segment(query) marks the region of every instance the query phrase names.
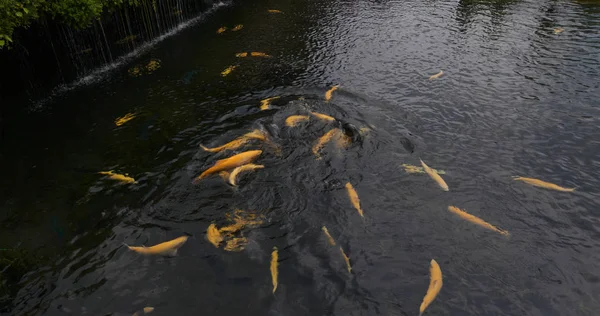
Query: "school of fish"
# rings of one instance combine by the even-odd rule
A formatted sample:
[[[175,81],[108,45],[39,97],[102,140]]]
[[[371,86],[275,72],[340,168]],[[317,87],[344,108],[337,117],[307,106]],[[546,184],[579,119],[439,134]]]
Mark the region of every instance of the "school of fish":
[[[225,222],[221,222],[220,229],[214,221],[206,229],[206,240],[216,248],[231,252],[239,252],[244,250],[249,241],[246,235],[249,229],[257,228],[265,222],[264,217],[255,211],[234,210],[233,216],[227,212]],[[238,186],[240,174],[267,168],[264,164],[254,164],[263,154],[263,148],[242,151],[233,154],[226,158],[219,159],[193,179],[192,184],[198,184],[203,179],[216,174],[233,187]],[[235,151],[245,146],[255,144],[269,145],[276,154],[280,147],[271,141],[267,132],[260,129],[255,129],[220,146],[210,148],[200,145],[201,149],[209,153],[220,153],[224,151]],[[179,250],[189,239],[184,235],[149,247],[124,245],[133,252],[141,255],[176,256]],[[354,139],[344,133],[343,129],[333,126],[313,143],[312,152],[317,160],[321,159],[321,153],[327,144],[334,141],[338,149],[349,147]],[[421,316],[437,297],[443,285],[441,268],[434,258],[430,262],[430,282],[419,309],[419,315]],[[339,122],[336,118],[327,114],[310,111],[306,113],[291,115],[285,119],[285,126],[289,128],[297,128],[304,124],[312,124],[319,121],[325,124]],[[408,174],[426,174],[444,191],[449,191],[449,186],[440,175],[446,175],[445,171],[429,167],[423,160],[419,159],[420,166],[405,164],[401,165]],[[482,219],[450,204],[448,211],[466,222],[507,237],[510,233],[489,223]],[[563,192],[573,192],[576,188],[568,188],[534,178],[515,176],[513,179],[536,187]],[[272,282],[272,293],[275,294],[279,283],[279,248],[273,245],[270,262],[270,271]],[[361,218],[365,216],[358,193],[350,182],[346,182],[345,187],[348,198],[348,206],[352,206]],[[136,180],[126,174],[118,174],[111,170],[97,172],[113,180],[128,184],[136,184]],[[259,110],[273,110],[272,102],[280,99],[280,96],[271,96],[260,101]],[[352,274],[351,260],[340,244],[338,248],[348,273]],[[270,58],[271,56],[262,52],[241,52],[234,55],[239,58],[252,57],[261,57]],[[136,113],[129,113],[121,117],[116,118],[114,122],[116,126],[121,126],[135,118]],[[338,245],[326,226],[320,227],[330,247]],[[335,84],[324,93],[324,103],[333,99],[333,93],[341,87]],[[220,73],[224,77],[232,73],[238,66],[233,64]],[[145,307],[142,311],[138,311],[134,315],[148,314],[154,311],[154,307]],[[367,127],[360,127],[359,134],[363,137],[372,130]],[[429,80],[439,79],[445,73],[442,71],[430,76]],[[223,26],[216,31],[217,35],[224,33],[230,28]],[[239,24],[230,29],[234,32],[242,30],[243,25]],[[564,32],[563,28],[555,28],[554,34]],[[271,9],[268,13],[283,13],[282,11]]]

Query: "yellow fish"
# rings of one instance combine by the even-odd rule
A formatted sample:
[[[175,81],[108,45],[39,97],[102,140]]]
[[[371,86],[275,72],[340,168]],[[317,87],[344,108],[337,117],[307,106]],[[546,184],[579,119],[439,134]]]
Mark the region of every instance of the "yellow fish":
[[[425,310],[433,301],[436,297],[440,291],[443,285],[442,277],[442,273],[440,267],[436,261],[433,258],[430,263],[430,283],[427,291],[423,301],[420,306],[420,312],[419,316],[421,316]]]
[[[282,11],[273,9],[268,10],[269,13],[283,13]]]
[[[321,113],[315,112],[311,112],[312,115],[322,120],[329,121],[335,121],[335,118],[328,115],[323,114]]]
[[[470,214],[454,206],[449,206],[448,209],[449,211],[470,222],[478,225],[485,228],[499,233],[506,236],[509,236],[509,232],[498,228],[473,215]]]
[[[244,228],[244,224],[240,222],[235,222],[234,224],[220,228],[219,230],[218,228],[218,232],[230,236]]]
[[[154,308],[152,307],[144,307],[142,311],[144,315],[145,314],[148,314],[154,311]],[[139,312],[135,312],[132,316],[139,316],[140,314]]]
[[[352,273],[352,270],[349,257],[347,256],[341,246],[339,248],[344,259],[347,267],[348,272],[351,273]]]
[[[322,229],[325,234],[327,237],[328,241],[330,244],[330,245],[334,246],[336,245],[335,241],[331,235],[330,234],[328,230],[324,225],[322,228]]]
[[[151,247],[147,247],[141,246],[142,247],[132,246],[126,245],[129,249],[141,254],[148,255],[156,255],[175,256],[179,248],[187,241],[188,237],[186,236],[182,236],[177,238],[170,241],[164,242]]]
[[[336,137],[340,137],[342,133],[340,129],[338,128],[334,128],[326,133],[318,139],[317,143],[312,147],[312,151],[315,156],[319,159],[320,159],[319,150],[323,147],[333,138]]]
[[[246,52],[242,52],[240,53],[236,53],[235,56],[239,58],[243,58],[248,56],[248,53]]]
[[[264,57],[268,58],[272,57],[272,56],[262,52],[250,52],[250,55],[254,57]]]
[[[244,250],[246,245],[248,244],[248,239],[245,237],[240,237],[236,238],[232,238],[232,239],[227,241],[224,250],[234,252],[238,252]]]
[[[299,124],[301,122],[310,120],[309,119],[309,117],[305,115],[294,115],[287,117],[285,121],[286,126],[291,127],[293,127]]]
[[[230,181],[229,180],[230,172],[226,171],[223,171],[219,172],[219,177],[220,175],[222,179],[226,182]]]
[[[564,32],[564,29],[559,27],[560,28],[555,28],[553,31],[554,34],[558,34]]]
[[[112,169],[111,171],[102,171],[98,174],[110,176],[109,177],[110,179],[126,183],[137,183],[134,178],[130,177],[126,175],[118,174],[113,173]]]
[[[429,80],[437,79],[441,77],[444,73],[445,72],[441,71],[440,72],[429,77]]]
[[[127,113],[127,114],[121,117],[116,118],[114,122],[116,126],[120,126],[135,118],[136,117],[135,113]]]
[[[228,75],[238,67],[236,66],[232,66],[234,65],[227,67],[226,69],[221,72],[221,76],[225,77],[226,76]]]
[[[272,292],[275,293],[276,290],[278,285],[278,279],[277,281],[278,275],[278,248],[274,246],[271,256],[271,260],[270,269],[272,278],[273,290]]]
[[[223,237],[218,229],[214,223],[213,223],[208,227],[207,232],[207,238],[211,244],[218,248],[220,244],[223,241]]]
[[[371,131],[371,129],[367,127],[363,127],[359,129],[359,133],[362,137],[363,136],[367,134]]]
[[[210,152],[219,152],[223,150],[234,150],[240,147],[248,142],[253,139],[257,140],[266,141],[266,134],[260,130],[256,129],[248,133],[247,133],[240,137],[221,146],[213,148],[208,148],[202,145],[199,146],[204,150]]]
[[[275,96],[275,97],[268,98],[261,100],[260,110],[267,110],[271,108],[270,105],[271,101],[281,98],[279,96]]]
[[[331,99],[332,95],[333,92],[338,89],[339,85],[336,85],[332,87],[327,91],[326,90],[325,97],[325,101],[329,101]]]
[[[575,191],[575,188],[565,188],[552,183],[546,182],[538,179],[530,178],[516,176],[512,178],[517,181],[522,181],[531,185],[543,188],[555,190],[565,192],[571,192]]]
[[[236,179],[239,173],[246,171],[252,171],[250,170],[260,169],[264,168],[264,165],[248,164],[246,164],[235,168],[231,173],[229,178],[229,182],[232,186],[236,186],[237,184],[237,179]]]
[[[437,182],[440,187],[443,191],[449,191],[449,188],[445,181],[439,175],[436,171],[432,169],[428,166],[421,160],[420,161],[424,171],[435,181]]]
[[[361,209],[360,202],[359,198],[357,193],[350,182],[347,182],[345,186],[347,190],[350,200],[353,205],[357,210],[360,216],[364,218],[363,210]]]
[[[225,32],[227,29],[227,27],[223,27],[219,28],[216,32],[217,34],[221,34]]]
[[[257,158],[262,154],[262,150],[253,150],[237,154],[231,157],[219,160],[211,167],[198,176],[194,181],[194,184],[211,174],[226,170],[233,169],[239,166],[253,162]]]
[[[238,31],[242,29],[243,27],[243,25],[241,24],[239,24],[233,27],[231,31]]]
[[[348,136],[343,133],[339,133],[338,137],[336,137],[336,146],[339,148],[347,148],[350,144],[352,140],[351,137]]]
[[[419,167],[414,165],[406,164],[402,164],[402,165],[407,173],[425,173],[425,171],[423,167]],[[433,171],[438,174],[445,174],[445,172],[444,170],[440,170],[434,169],[432,168]]]

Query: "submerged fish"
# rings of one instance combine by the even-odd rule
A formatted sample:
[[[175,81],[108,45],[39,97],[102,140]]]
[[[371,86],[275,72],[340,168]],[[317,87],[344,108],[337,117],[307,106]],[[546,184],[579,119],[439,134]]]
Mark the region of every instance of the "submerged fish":
[[[271,108],[270,105],[271,101],[281,98],[279,96],[275,96],[275,97],[268,98],[261,100],[260,110],[267,110]]]
[[[362,137],[363,136],[370,132],[372,130],[368,127],[363,127],[359,129],[359,133]]]
[[[238,225],[239,229],[246,227],[254,227],[260,225],[264,222],[263,219],[255,214],[246,212],[241,210],[236,210],[233,217],[227,213],[226,215],[229,219],[235,222],[235,224],[229,227]],[[226,227],[221,229],[221,231],[225,231]]]
[[[137,114],[133,113],[128,113],[124,115],[124,116],[116,118],[114,122],[116,126],[120,126],[135,118]]]
[[[443,191],[449,191],[449,188],[445,181],[439,175],[436,171],[432,169],[428,166],[421,160],[420,161],[422,166],[424,170],[433,180],[437,182],[440,187]]]
[[[342,131],[338,128],[334,128],[326,133],[318,139],[317,143],[312,147],[312,151],[315,156],[319,159],[320,159],[320,155],[319,153],[320,149],[324,147],[331,139],[335,137],[339,137],[342,135]]]
[[[248,239],[245,237],[240,237],[236,238],[233,238],[229,240],[226,241],[226,246],[225,244],[224,250],[234,252],[238,252],[244,250],[246,246],[248,243]]]
[[[240,147],[248,142],[253,139],[258,140],[262,140],[262,141],[266,140],[266,133],[258,129],[256,129],[239,137],[221,146],[213,148],[208,148],[202,145],[199,146],[204,150],[210,152],[219,152],[223,150],[234,150]]]
[[[263,150],[252,150],[250,151],[244,152],[225,159],[218,160],[213,166],[206,170],[196,178],[195,177],[194,183],[195,183],[211,174],[226,170],[233,169],[239,166],[250,163],[260,156]]]
[[[559,27],[560,28],[555,28],[553,31],[554,34],[558,34],[564,32],[564,29]]]
[[[325,97],[325,101],[329,101],[331,99],[332,95],[333,92],[338,89],[339,85],[336,85],[332,87],[327,91],[326,90]]]
[[[356,191],[350,182],[347,182],[345,186],[347,190],[348,194],[349,197],[352,204],[356,209],[361,217],[365,217],[362,209],[361,208],[360,204],[360,200]]]
[[[268,58],[272,57],[272,56],[262,52],[250,52],[250,55],[254,57],[264,57]]]
[[[407,164],[402,164],[402,168],[403,166],[405,170],[405,172],[410,173],[426,173],[423,167]],[[445,174],[447,173],[443,170],[439,170],[435,169],[432,168],[433,171],[438,174]]]
[[[238,67],[234,65],[231,66],[227,67],[226,69],[221,72],[221,76],[225,77],[226,76],[228,75]]]
[[[243,58],[248,56],[248,53],[246,52],[242,52],[240,53],[236,53],[235,56],[239,58]]]
[[[273,288],[272,293],[275,293],[276,290],[278,285],[278,249],[277,247],[273,247],[273,251],[271,255],[271,259],[270,268],[272,279]]]
[[[144,314],[148,314],[154,311],[154,308],[152,307],[144,307],[142,311],[140,311]],[[140,312],[136,312],[131,316],[140,316],[141,314]]]
[[[270,13],[283,13],[282,11],[274,9],[266,10]]]
[[[232,186],[236,186],[237,184],[237,179],[236,179],[239,173],[246,171],[251,171],[256,169],[260,169],[264,168],[264,165],[248,164],[246,164],[235,168],[231,173],[229,178],[229,182]]]
[[[226,182],[230,181],[229,180],[230,172],[226,171],[221,171],[220,173],[219,171],[219,176]]]
[[[305,115],[294,115],[287,117],[285,121],[286,126],[291,127],[293,127],[297,125],[301,122],[308,121],[309,119],[309,117]]]
[[[231,30],[232,31],[238,31],[242,29],[243,27],[243,25],[241,24],[237,24],[239,25],[235,25]]]
[[[352,273],[352,270],[349,257],[346,255],[342,247],[340,245],[340,251],[345,261],[347,269],[349,273]]]
[[[327,238],[330,245],[334,246],[336,245],[335,241],[331,235],[330,234],[328,230],[324,225],[322,228],[322,230],[325,234]]]
[[[433,301],[436,297],[440,291],[443,285],[442,277],[442,273],[440,267],[436,261],[433,258],[430,263],[430,283],[428,289],[424,298],[420,306],[420,311],[419,315],[422,315],[425,310]]]
[[[445,72],[441,71],[440,72],[429,77],[429,80],[437,79],[441,77],[444,73]]]
[[[105,171],[97,172],[102,175],[107,175],[110,179],[118,181],[125,183],[137,183],[134,178],[130,177],[126,174],[127,175],[119,174],[115,174],[112,170],[110,171]]]
[[[516,176],[512,178],[516,181],[522,181],[531,185],[543,188],[560,191],[565,192],[571,192],[575,191],[575,188],[567,188],[559,186],[555,184],[543,181],[538,179],[530,178]]]
[[[223,237],[218,229],[214,223],[213,223],[208,227],[207,232],[207,238],[211,244],[218,248],[220,244],[223,241]]]
[[[148,255],[158,255],[175,256],[179,248],[187,241],[188,237],[186,236],[182,236],[172,240],[161,243],[154,246],[148,247],[141,246],[141,247],[136,246],[132,246],[126,245],[129,249],[141,254]]]
[[[217,34],[221,34],[225,32],[227,29],[227,27],[223,27],[219,28],[216,32]]]
[[[335,118],[328,115],[316,112],[311,112],[312,115],[322,120],[329,121],[335,121]]]
[[[448,209],[449,211],[470,222],[478,225],[485,228],[499,233],[506,236],[509,236],[509,232],[498,228],[473,215],[470,214],[454,206],[449,206]]]

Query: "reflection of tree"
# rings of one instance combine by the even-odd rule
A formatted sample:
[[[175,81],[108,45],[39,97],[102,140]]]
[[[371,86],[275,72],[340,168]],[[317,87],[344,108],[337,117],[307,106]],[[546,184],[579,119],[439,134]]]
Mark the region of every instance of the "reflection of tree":
[[[496,29],[501,26],[508,9],[521,0],[460,0],[456,10],[456,19],[461,28],[461,31],[465,32],[476,19],[474,18],[480,15],[485,15],[490,17],[489,27],[487,29],[491,35],[496,34],[500,29]]]

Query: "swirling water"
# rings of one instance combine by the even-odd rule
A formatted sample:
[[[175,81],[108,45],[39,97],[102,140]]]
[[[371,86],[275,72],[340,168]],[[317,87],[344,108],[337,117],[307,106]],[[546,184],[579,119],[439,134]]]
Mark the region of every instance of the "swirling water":
[[[162,66],[154,72],[132,77],[126,68],[116,71],[106,81],[71,91],[41,111],[19,115],[4,124],[1,161],[2,176],[1,248],[18,250],[26,259],[3,266],[3,312],[18,315],[126,315],[151,305],[156,315],[233,314],[264,315],[415,315],[427,288],[429,261],[436,258],[444,274],[444,288],[425,314],[435,315],[594,315],[600,307],[598,176],[600,37],[600,3],[589,1],[286,1],[240,2],[167,39],[137,58],[128,68],[157,58]],[[244,149],[265,149],[258,161],[266,168],[243,176],[238,187],[227,186],[220,177],[210,177],[192,186],[193,177],[232,152],[206,153],[198,145],[217,146],[256,128],[266,129],[281,148],[280,154],[256,142]],[[236,209],[258,210],[267,222],[247,233],[249,244],[243,252],[227,252],[210,244],[204,236],[210,223],[224,224],[225,214]],[[337,124],[313,119],[292,129],[283,124],[287,115],[323,112],[357,128],[368,127],[372,130],[344,150],[327,146],[320,161],[310,151],[319,136]],[[175,257],[145,257],[128,250],[122,244],[151,245],[186,234],[191,237]],[[418,164],[420,159],[443,171],[451,191],[443,193],[426,174],[407,174],[400,164]],[[462,220],[446,210],[452,204],[512,233],[509,239]],[[578,190],[572,193],[549,191],[511,180],[516,175],[538,178]],[[97,175],[98,171],[111,169],[132,175],[139,183],[124,186]],[[269,262],[272,247],[279,247],[279,288],[272,295]],[[349,274],[337,248],[329,246],[320,228],[325,225],[350,257],[353,272]],[[366,216],[362,220],[350,204],[343,184],[349,181],[357,189]],[[235,52],[264,51],[273,58],[235,58]],[[271,110],[259,111],[260,99],[279,95]],[[324,92],[335,83],[341,85],[329,103],[323,101]],[[216,34],[218,27],[244,24],[242,31]],[[114,118],[136,112],[136,118],[118,128]],[[228,65],[239,66],[227,77],[219,75]],[[427,78],[442,69],[445,75],[435,81]]]

